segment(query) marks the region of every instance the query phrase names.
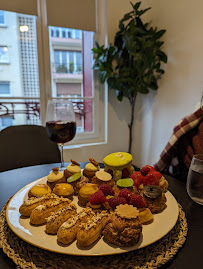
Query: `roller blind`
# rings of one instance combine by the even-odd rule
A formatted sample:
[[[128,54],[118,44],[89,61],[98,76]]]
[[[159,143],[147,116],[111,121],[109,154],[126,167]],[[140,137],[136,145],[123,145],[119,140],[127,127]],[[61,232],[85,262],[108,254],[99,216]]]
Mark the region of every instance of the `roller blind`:
[[[32,15],[36,15],[37,17],[37,0],[0,0],[0,10],[4,10],[9,11],[26,14]]]
[[[47,0],[47,21],[48,25],[52,26],[56,26],[69,28],[85,30],[90,31],[96,31],[96,21],[95,0]]]

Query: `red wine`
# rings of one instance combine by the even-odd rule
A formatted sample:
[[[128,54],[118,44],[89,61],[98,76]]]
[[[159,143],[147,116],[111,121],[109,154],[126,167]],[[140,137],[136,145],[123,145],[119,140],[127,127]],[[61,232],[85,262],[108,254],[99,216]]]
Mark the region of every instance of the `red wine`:
[[[53,141],[57,143],[65,143],[70,141],[75,137],[76,131],[76,122],[69,122],[65,123],[60,121],[48,121],[50,122],[46,122],[46,128],[49,138]]]

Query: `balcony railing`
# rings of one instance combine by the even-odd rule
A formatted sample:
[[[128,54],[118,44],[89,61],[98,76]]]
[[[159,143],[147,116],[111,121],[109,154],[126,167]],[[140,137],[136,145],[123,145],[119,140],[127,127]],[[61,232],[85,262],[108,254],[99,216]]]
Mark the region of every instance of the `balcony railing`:
[[[0,118],[3,117],[8,116],[13,118],[11,119],[15,119],[15,116],[21,114],[26,116],[26,120],[30,120],[30,117],[33,116],[37,118],[38,119],[40,119],[40,101],[0,101]],[[75,112],[76,113],[80,115],[80,117],[84,116],[84,102],[82,101],[72,101]]]
[[[68,63],[66,64],[54,63],[53,66],[53,72],[56,73],[62,73],[77,74],[81,74],[82,72],[82,64],[74,64],[72,61],[69,65]]]

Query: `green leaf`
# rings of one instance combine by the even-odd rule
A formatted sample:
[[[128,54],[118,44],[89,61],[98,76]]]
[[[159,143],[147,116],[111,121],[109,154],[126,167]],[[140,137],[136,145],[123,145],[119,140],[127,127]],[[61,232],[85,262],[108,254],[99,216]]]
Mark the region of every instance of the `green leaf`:
[[[161,30],[157,32],[154,36],[155,39],[157,39],[161,38],[166,31],[167,30]]]
[[[159,50],[158,52],[157,50],[157,56],[159,56],[160,60],[165,63],[167,63],[167,57],[165,53],[163,51]]]

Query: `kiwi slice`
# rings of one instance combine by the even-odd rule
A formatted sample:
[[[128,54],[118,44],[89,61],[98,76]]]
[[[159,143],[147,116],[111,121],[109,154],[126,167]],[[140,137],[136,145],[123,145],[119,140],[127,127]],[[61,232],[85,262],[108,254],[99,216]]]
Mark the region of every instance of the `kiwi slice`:
[[[128,187],[132,187],[134,183],[133,179],[129,178],[125,178],[117,180],[117,182],[116,182],[119,187],[128,188]]]
[[[80,171],[79,173],[76,173],[71,176],[68,178],[67,177],[67,182],[70,183],[75,181],[79,179],[80,179],[81,175]]]
[[[147,185],[143,188],[143,192],[146,197],[154,199],[162,195],[162,191],[160,187],[153,185]]]

